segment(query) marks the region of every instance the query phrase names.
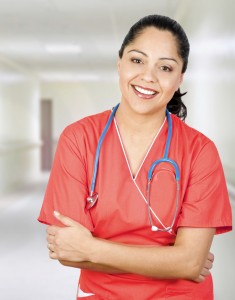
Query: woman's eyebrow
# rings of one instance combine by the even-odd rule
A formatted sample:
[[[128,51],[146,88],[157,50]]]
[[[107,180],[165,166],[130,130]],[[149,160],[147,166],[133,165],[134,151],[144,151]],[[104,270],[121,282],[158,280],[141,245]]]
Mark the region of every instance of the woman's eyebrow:
[[[136,52],[141,54],[145,56],[145,57],[149,57],[148,56],[145,52],[135,49],[131,49],[133,50],[129,50],[128,53],[132,52]],[[174,58],[168,57],[162,57],[158,59],[161,60],[170,60],[176,62],[178,65],[178,61]]]
[[[176,59],[168,57],[161,57],[163,58],[159,58],[159,60],[170,60],[176,62],[178,65],[178,61]]]
[[[145,53],[139,50],[133,49],[129,51],[128,52],[128,53],[132,52],[136,52],[141,54],[147,57],[148,55]]]

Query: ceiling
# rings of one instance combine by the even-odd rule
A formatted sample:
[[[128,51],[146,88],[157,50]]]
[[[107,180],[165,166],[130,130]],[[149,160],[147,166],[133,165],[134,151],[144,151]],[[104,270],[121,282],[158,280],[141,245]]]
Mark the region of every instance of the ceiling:
[[[209,21],[216,34],[224,34],[224,30],[234,32],[234,19],[233,14],[235,7],[234,0],[215,1],[209,0],[121,0],[0,0],[0,58],[21,66],[38,76],[43,80],[62,80],[66,79],[83,80],[95,80],[101,77],[109,79],[115,76],[115,68],[118,50],[125,35],[131,25],[145,15],[156,13],[167,15],[177,20],[181,23],[192,40],[196,38],[197,33],[203,36],[208,30],[204,23]],[[224,13],[223,22],[217,17],[221,16],[221,12]]]

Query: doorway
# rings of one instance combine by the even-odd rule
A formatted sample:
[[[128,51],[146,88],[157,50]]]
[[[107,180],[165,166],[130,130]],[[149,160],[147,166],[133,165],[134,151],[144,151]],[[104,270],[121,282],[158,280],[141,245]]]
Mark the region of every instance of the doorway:
[[[41,153],[41,170],[44,171],[50,171],[52,166],[53,156],[53,147],[52,126],[52,100],[48,99],[43,99],[42,98],[40,107],[41,113],[41,138],[42,142]]]

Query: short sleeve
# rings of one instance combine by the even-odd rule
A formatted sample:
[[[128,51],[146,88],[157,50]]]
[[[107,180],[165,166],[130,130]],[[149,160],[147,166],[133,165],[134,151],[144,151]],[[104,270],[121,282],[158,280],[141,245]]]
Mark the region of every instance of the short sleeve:
[[[216,228],[216,234],[226,232],[232,229],[232,216],[230,203],[222,165],[215,145],[210,140],[201,150],[193,162],[188,185],[184,198],[180,215],[177,225],[177,227],[183,226],[190,227],[211,227]]]
[[[66,216],[70,217],[92,231],[93,228],[91,219],[89,213],[85,211],[86,198],[88,194],[88,189],[85,157],[84,152],[82,156],[80,148],[84,145],[82,137],[78,140],[70,129],[66,128],[61,135],[57,147],[52,168],[50,175],[38,221],[51,225],[63,225],[54,217],[53,213],[55,210]],[[79,149],[78,143],[80,145]]]

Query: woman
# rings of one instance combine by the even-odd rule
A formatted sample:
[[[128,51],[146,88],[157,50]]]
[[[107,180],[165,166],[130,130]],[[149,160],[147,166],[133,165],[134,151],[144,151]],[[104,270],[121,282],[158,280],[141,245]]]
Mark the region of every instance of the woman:
[[[153,15],[139,20],[130,30],[125,39],[119,52],[118,70],[120,79],[121,101],[113,110],[85,118],[67,127],[62,134],[59,142],[39,221],[50,225],[46,231],[50,258],[59,260],[63,265],[81,268],[78,293],[78,298],[99,299],[139,299],[143,300],[156,299],[213,299],[213,288],[211,275],[209,270],[212,266],[213,258],[209,251],[215,233],[221,233],[231,230],[231,210],[221,163],[215,146],[207,137],[183,123],[186,116],[186,108],[181,99],[180,86],[187,67],[189,51],[188,39],[180,25],[168,17]],[[98,153],[95,152],[101,136]]]

